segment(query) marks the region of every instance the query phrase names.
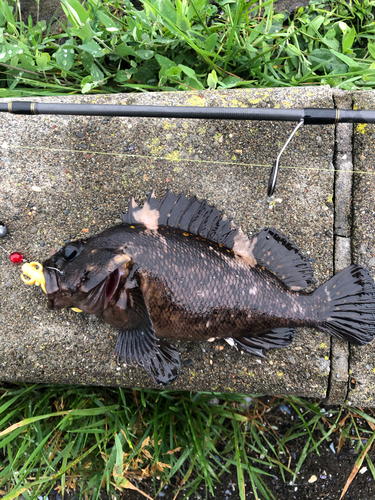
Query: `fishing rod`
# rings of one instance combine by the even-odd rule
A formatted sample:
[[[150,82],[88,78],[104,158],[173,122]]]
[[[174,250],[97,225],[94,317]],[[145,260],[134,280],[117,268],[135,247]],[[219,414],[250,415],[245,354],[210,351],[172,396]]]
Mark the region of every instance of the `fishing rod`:
[[[127,105],[87,104],[63,103],[43,103],[24,101],[13,101],[8,103],[0,103],[0,112],[6,112],[16,114],[34,115],[47,114],[95,116],[155,117],[164,118],[250,120],[261,121],[289,121],[298,123],[283,146],[272,167],[267,190],[268,198],[273,195],[276,185],[281,155],[299,128],[305,125],[322,125],[342,123],[375,123],[375,110],[356,110],[321,108],[282,109],[278,108],[235,108],[213,107],[173,106]]]

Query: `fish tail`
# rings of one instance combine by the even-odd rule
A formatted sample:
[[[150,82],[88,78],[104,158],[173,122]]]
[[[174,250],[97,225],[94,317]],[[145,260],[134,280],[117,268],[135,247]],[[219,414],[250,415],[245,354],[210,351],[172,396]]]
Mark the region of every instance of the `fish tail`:
[[[323,331],[352,343],[362,345],[369,343],[375,337],[375,285],[372,277],[369,271],[365,268],[359,265],[352,265],[337,274],[313,293],[313,297],[317,300],[316,304],[318,309],[317,312],[318,318],[317,327]]]

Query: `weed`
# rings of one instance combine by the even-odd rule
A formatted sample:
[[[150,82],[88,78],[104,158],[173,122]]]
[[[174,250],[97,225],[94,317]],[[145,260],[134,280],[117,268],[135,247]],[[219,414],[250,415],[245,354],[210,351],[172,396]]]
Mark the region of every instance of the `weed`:
[[[130,1],[60,0],[68,21],[52,30],[52,25],[39,20],[34,26],[30,18],[26,24],[21,18],[17,1],[0,0],[0,64],[5,68],[0,83],[0,97],[38,95],[56,95],[78,93],[108,93],[128,91],[157,91],[214,89],[327,84],[345,89],[372,88],[375,82],[375,26],[372,12],[373,0],[312,3],[309,7],[298,9],[293,16],[286,12],[275,14],[272,0],[258,4],[255,0],[220,0],[213,5],[207,0],[162,0],[142,0],[143,10],[136,10]]]
[[[335,438],[339,452],[347,439],[353,440],[360,455],[348,481],[348,486],[365,459],[374,478],[375,469],[368,453],[375,436],[375,417],[360,410],[344,408],[327,413],[316,403],[295,397],[266,399],[260,396],[237,394],[194,393],[147,390],[126,390],[119,388],[52,387],[42,384],[31,386],[13,384],[0,390],[0,490],[7,500],[16,498],[21,494],[28,500],[47,494],[54,486],[60,491],[78,490],[80,498],[99,498],[103,489],[116,496],[126,488],[143,490],[134,482],[143,478],[154,477],[155,495],[167,484],[173,483],[179,498],[187,498],[202,485],[211,493],[222,474],[232,466],[237,467],[238,485],[241,499],[245,499],[245,483],[250,482],[255,498],[269,500],[274,498],[264,480],[266,476],[281,476],[283,481],[295,480],[307,456],[311,453],[319,453],[319,447]],[[293,461],[288,447],[293,440],[305,439],[304,448],[298,460]],[[278,428],[280,409],[288,409],[289,417],[283,424],[283,429]]]

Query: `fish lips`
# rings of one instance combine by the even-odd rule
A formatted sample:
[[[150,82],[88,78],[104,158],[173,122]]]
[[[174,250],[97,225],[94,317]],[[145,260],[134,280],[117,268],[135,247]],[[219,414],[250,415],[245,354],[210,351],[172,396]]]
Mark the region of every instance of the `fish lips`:
[[[68,294],[64,293],[61,289],[61,285],[59,279],[59,275],[56,270],[51,268],[43,267],[43,272],[45,280],[45,287],[48,299],[47,305],[48,309],[53,310],[59,310],[64,308],[73,306],[74,305],[71,299]]]
[[[48,295],[59,291],[60,288],[57,276],[57,272],[54,269],[46,267],[43,264],[43,272],[45,280],[45,288]]]
[[[71,299],[65,294],[60,290],[60,285],[57,273],[55,269],[44,267],[43,272],[45,280],[45,287],[48,299],[47,305],[48,309],[55,310],[59,310],[73,305]]]
[[[48,298],[47,305],[48,309],[53,310],[58,310],[74,306],[74,304],[70,299],[69,297],[59,292],[56,292],[52,294],[48,294]]]

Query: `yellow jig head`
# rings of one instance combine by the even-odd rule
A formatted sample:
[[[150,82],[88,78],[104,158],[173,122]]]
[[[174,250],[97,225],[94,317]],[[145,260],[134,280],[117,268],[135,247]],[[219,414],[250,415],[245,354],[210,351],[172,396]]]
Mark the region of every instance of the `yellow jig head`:
[[[45,280],[43,272],[43,267],[40,263],[36,262],[29,263],[25,263],[22,267],[22,273],[21,278],[26,284],[31,285],[35,284],[36,286],[40,286],[46,294],[47,293],[45,287]],[[28,277],[30,279],[25,279],[24,275]]]

